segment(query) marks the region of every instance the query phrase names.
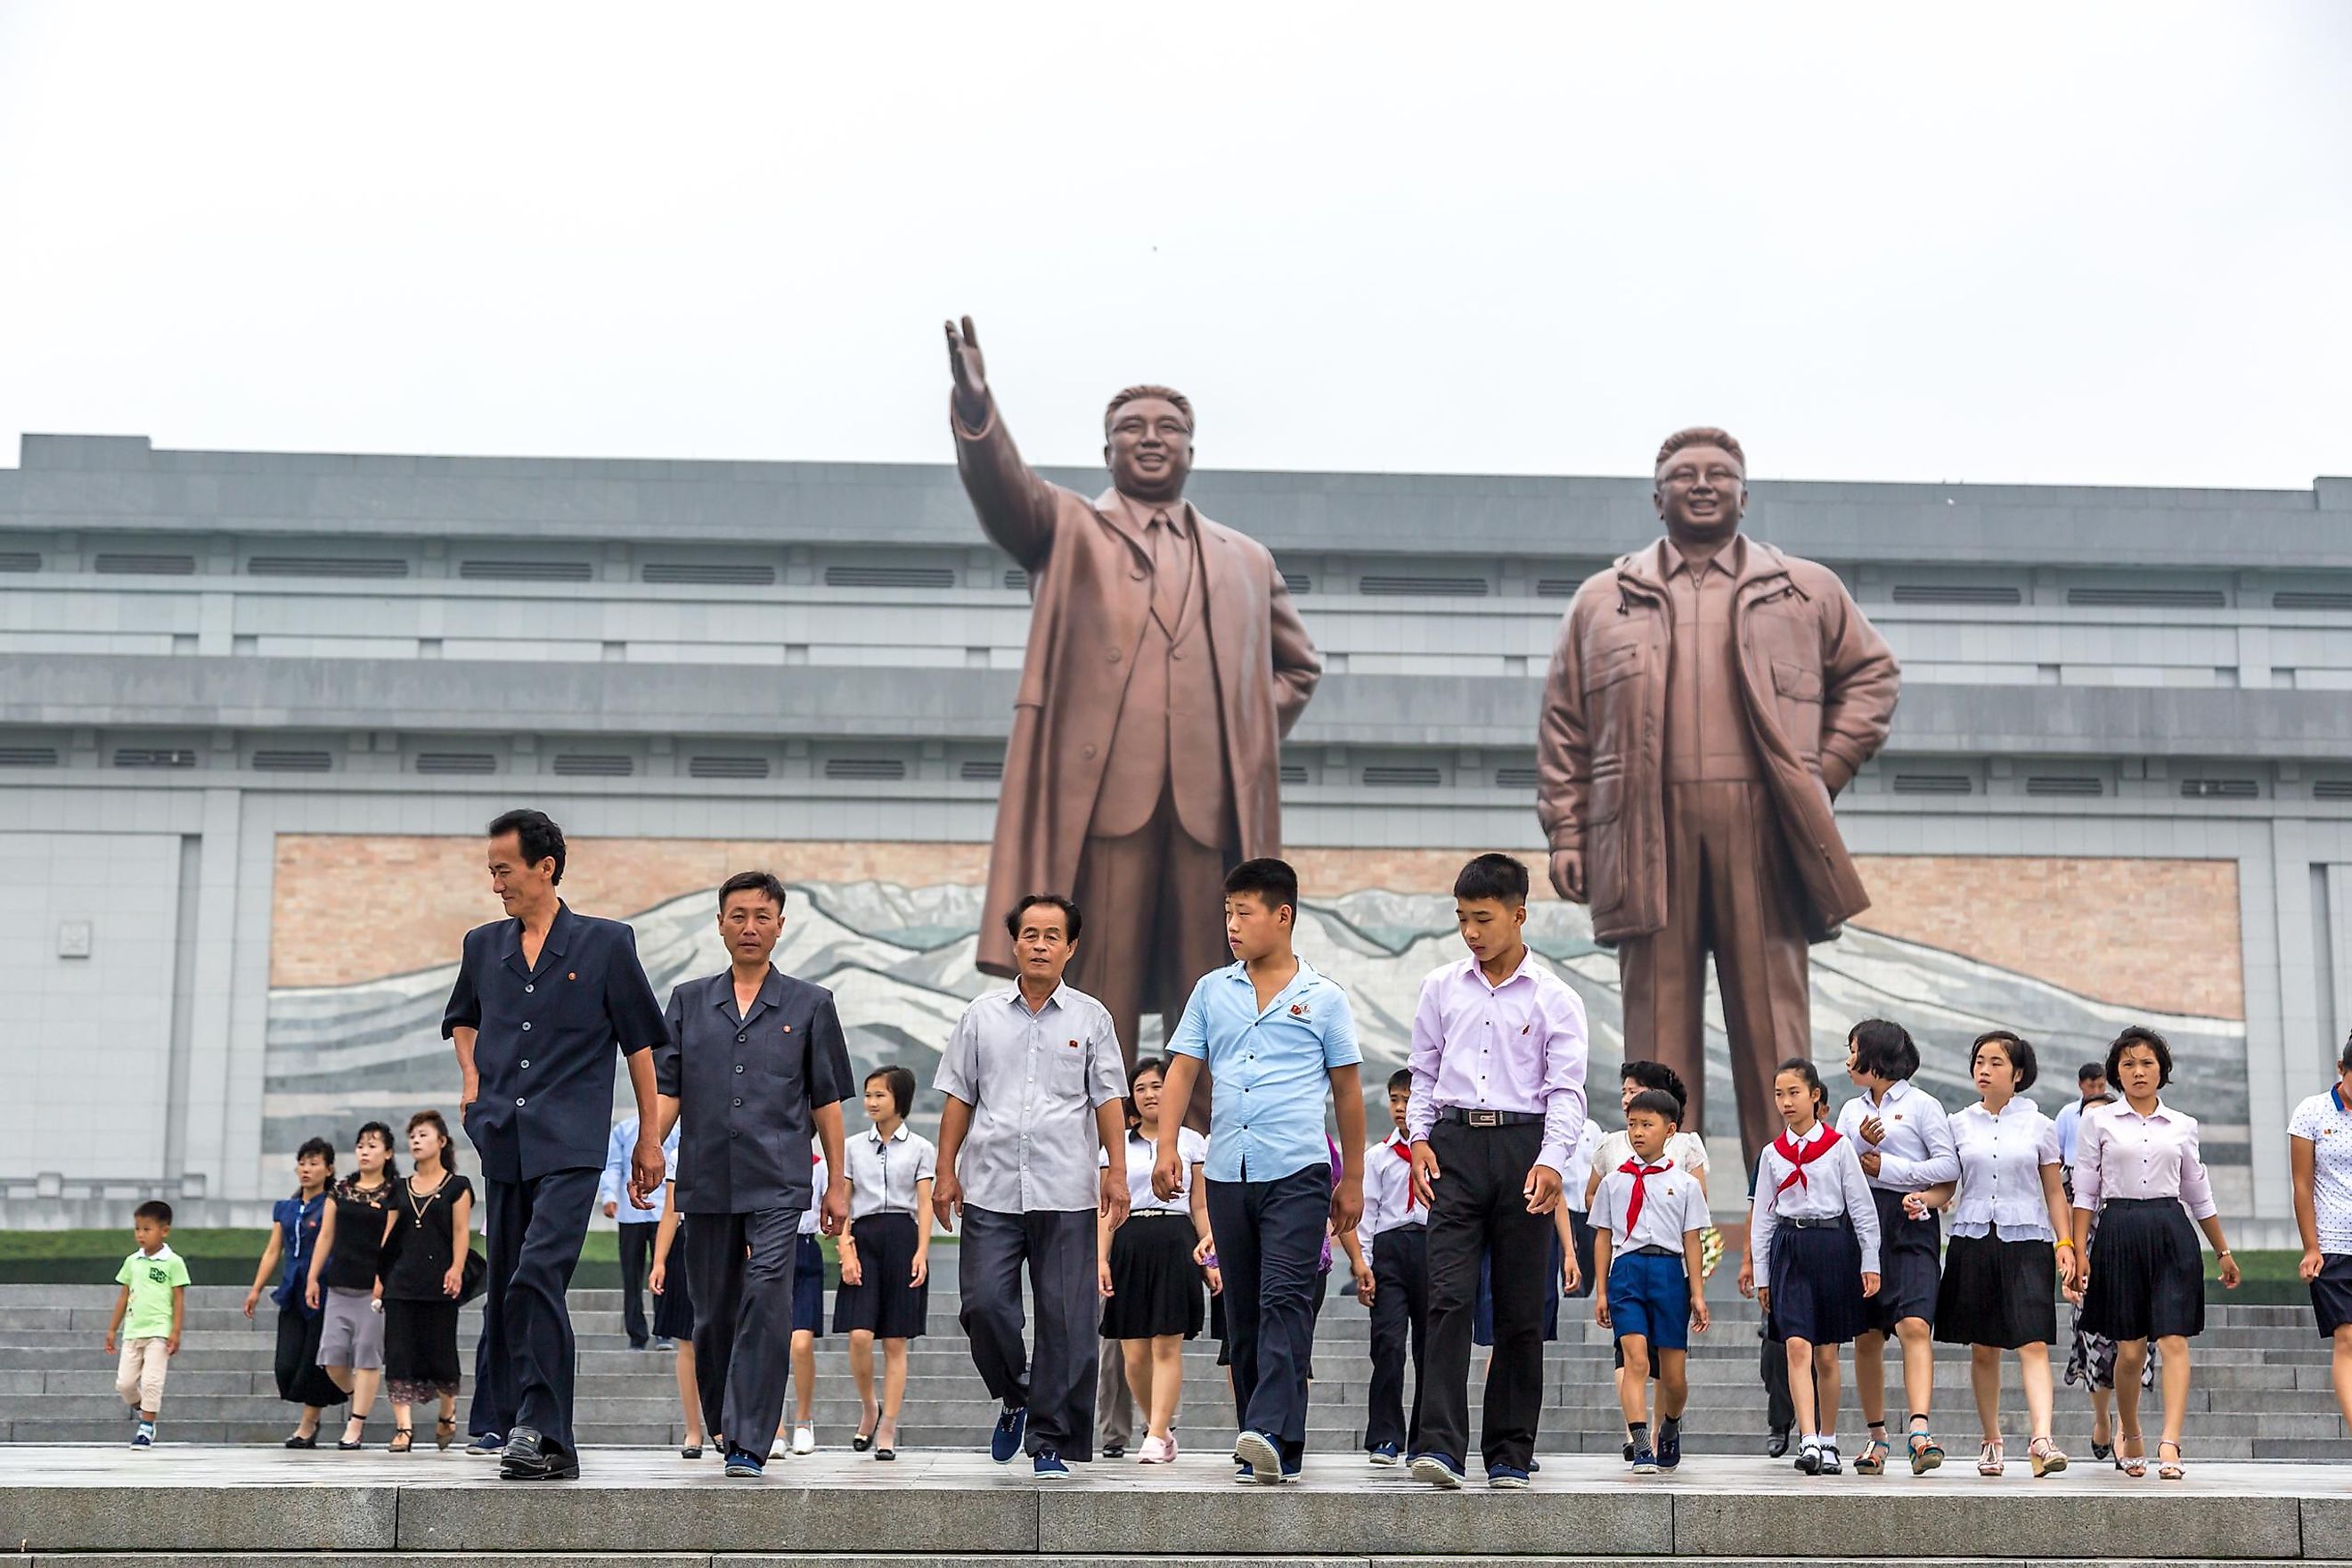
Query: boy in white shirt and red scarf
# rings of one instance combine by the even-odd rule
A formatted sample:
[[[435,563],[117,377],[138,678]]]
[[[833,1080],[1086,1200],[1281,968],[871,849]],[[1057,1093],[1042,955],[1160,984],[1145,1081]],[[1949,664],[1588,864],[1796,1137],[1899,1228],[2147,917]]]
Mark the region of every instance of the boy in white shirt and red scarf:
[[[1709,1221],[1706,1192],[1696,1176],[1664,1155],[1668,1139],[1679,1127],[1682,1107],[1672,1094],[1647,1089],[1635,1096],[1625,1111],[1632,1153],[1618,1168],[1602,1173],[1591,1217],[1595,1231],[1594,1321],[1615,1331],[1626,1373],[1618,1384],[1637,1475],[1675,1469],[1681,1454],[1681,1417],[1687,1396],[1686,1369],[1687,1330],[1706,1331],[1710,1319],[1704,1300],[1703,1238]],[[1652,1354],[1658,1362],[1658,1426],[1654,1449],[1645,1405]]]
[[[1405,1133],[1412,1079],[1409,1068],[1391,1074],[1387,1091],[1393,1129],[1383,1142],[1368,1150],[1364,1163],[1365,1207],[1358,1231],[1371,1269],[1372,1287],[1360,1295],[1370,1312],[1370,1343],[1371,1372],[1365,1443],[1370,1465],[1393,1467],[1419,1421],[1428,1305],[1427,1215],[1412,1185],[1412,1145]],[[1410,1423],[1402,1400],[1408,1343],[1415,1387]]]

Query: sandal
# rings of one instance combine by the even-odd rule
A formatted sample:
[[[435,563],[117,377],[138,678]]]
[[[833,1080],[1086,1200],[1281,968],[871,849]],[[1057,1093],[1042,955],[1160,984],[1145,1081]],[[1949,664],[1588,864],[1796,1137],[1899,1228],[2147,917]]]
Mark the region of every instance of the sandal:
[[[2006,1468],[2003,1446],[1999,1440],[1992,1440],[1982,1443],[1977,1468],[1980,1476],[1993,1478],[2000,1477]]]
[[[2141,1478],[2147,1474],[2147,1462],[2144,1452],[2144,1439],[2141,1434],[2118,1435],[2114,1463],[2117,1468],[2129,1477]],[[2137,1455],[2126,1455],[2124,1451],[2126,1445],[2143,1447],[2143,1452]]]
[[[451,1445],[457,1433],[457,1426],[454,1416],[437,1418],[436,1429],[436,1446],[439,1450],[446,1451]]]
[[[2185,1472],[2180,1462],[2184,1456],[2179,1442],[2160,1438],[2158,1445],[2158,1458],[2160,1461],[2158,1469],[2158,1479],[2166,1480],[2179,1480],[2185,1479]],[[2168,1447],[2174,1452],[2170,1461],[2162,1461],[2163,1452]]]
[[[1891,1446],[1885,1438],[1871,1438],[1853,1464],[1854,1473],[1861,1476],[1881,1476],[1885,1472],[1888,1458],[1891,1453]]]
[[[2063,1472],[2068,1466],[2068,1456],[2048,1437],[2037,1437],[2028,1447],[2032,1475],[2037,1479]]]
[[[1907,1441],[1911,1470],[1916,1477],[1940,1467],[1945,1458],[1945,1452],[1935,1440],[1931,1432],[1927,1427],[1915,1427],[1908,1433]]]
[[[413,1429],[408,1427],[396,1427],[385,1451],[389,1453],[406,1454],[413,1448]]]

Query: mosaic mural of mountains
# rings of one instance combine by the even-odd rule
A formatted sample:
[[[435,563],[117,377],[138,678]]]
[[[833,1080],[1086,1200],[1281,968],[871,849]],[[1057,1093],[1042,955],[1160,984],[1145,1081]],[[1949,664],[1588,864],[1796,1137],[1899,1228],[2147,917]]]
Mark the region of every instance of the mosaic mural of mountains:
[[[1861,1016],[1889,1016],[1911,1028],[1928,1061],[1918,1081],[1951,1107],[1973,1100],[1963,1052],[1969,1038],[1995,1025],[2014,1028],[2036,1043],[2045,1072],[2035,1096],[2053,1110],[2071,1096],[2073,1064],[2099,1056],[2122,1023],[2147,1022],[2171,1040],[2178,1069],[2171,1098],[2201,1120],[2209,1163],[2243,1167],[2248,1110],[2242,1022],[2137,1011],[1926,945],[1851,929],[1840,942],[1813,950],[1815,1057],[1842,1062],[1844,1027]],[[928,1093],[939,1050],[967,1001],[996,984],[971,965],[982,889],[959,884],[914,887],[866,881],[793,884],[778,966],[834,989],[859,1069],[891,1061],[911,1066],[925,1087],[916,1121],[936,1121],[937,1100]],[[334,987],[273,989],[268,1016],[265,1147],[289,1152],[312,1132],[343,1141],[370,1116],[396,1122],[420,1105],[449,1105],[456,1068],[437,1026],[455,965]],[[1405,1058],[1417,988],[1430,969],[1461,956],[1450,898],[1365,889],[1304,908],[1298,951],[1349,988],[1364,1044],[1374,1127],[1386,1125],[1379,1086]],[[1612,1089],[1623,1047],[1615,958],[1594,945],[1582,908],[1548,901],[1530,906],[1528,942],[1583,996],[1593,1028],[1592,1080]],[[679,980],[725,967],[707,890],[672,900],[632,918],[643,960],[659,994]],[[1727,1108],[1731,1091],[1719,1011],[1710,995],[1709,1099]],[[1595,1114],[1614,1123],[1614,1093],[1604,1093]],[[1143,1048],[1157,1047],[1158,1023],[1145,1024]],[[1835,1099],[1845,1098],[1842,1075],[1828,1072]]]

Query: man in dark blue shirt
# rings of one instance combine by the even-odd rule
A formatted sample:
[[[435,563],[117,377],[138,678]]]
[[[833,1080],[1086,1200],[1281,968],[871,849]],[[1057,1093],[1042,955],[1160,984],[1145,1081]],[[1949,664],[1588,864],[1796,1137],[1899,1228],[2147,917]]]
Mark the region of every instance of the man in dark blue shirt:
[[[614,1058],[625,1058],[641,1127],[632,1158],[631,1194],[640,1200],[665,1179],[651,1048],[667,1037],[661,1009],[637,957],[633,930],[626,923],[576,915],[556,895],[566,858],[562,831],[542,813],[520,809],[489,824],[488,871],[509,918],[469,931],[442,1025],[462,1071],[461,1119],[482,1163],[488,1261],[479,1372],[499,1381],[488,1404],[509,1423],[501,1474],[514,1479],[575,1479],[580,1472],[572,1429],[574,1342],[565,1299],[595,1203],[611,1119]]]
[[[785,889],[770,872],[746,871],[729,878],[719,889],[719,928],[731,962],[728,971],[678,984],[669,999],[665,1042],[654,1052],[661,1131],[678,1131],[676,1199],[684,1234],[687,1277],[695,1308],[694,1358],[706,1432],[725,1434],[727,1475],[757,1479],[770,1455],[788,1386],[799,1226],[812,1205],[811,1134],[820,1138],[831,1176],[820,1226],[837,1236],[847,1219],[850,1194],[841,1103],[855,1082],[839,1017],[830,990],[779,973],[769,961],[784,925]]]

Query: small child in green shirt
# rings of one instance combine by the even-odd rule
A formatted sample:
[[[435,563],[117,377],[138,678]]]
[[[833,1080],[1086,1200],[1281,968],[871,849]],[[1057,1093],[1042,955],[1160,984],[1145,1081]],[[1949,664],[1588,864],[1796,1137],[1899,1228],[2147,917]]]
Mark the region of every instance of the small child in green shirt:
[[[152,1447],[168,1361],[180,1348],[189,1274],[184,1260],[167,1245],[173,1212],[166,1203],[149,1200],[134,1211],[134,1236],[138,1249],[129,1256],[116,1277],[121,1289],[110,1318],[105,1342],[106,1351],[112,1354],[121,1342],[116,1389],[138,1417],[131,1447]]]

